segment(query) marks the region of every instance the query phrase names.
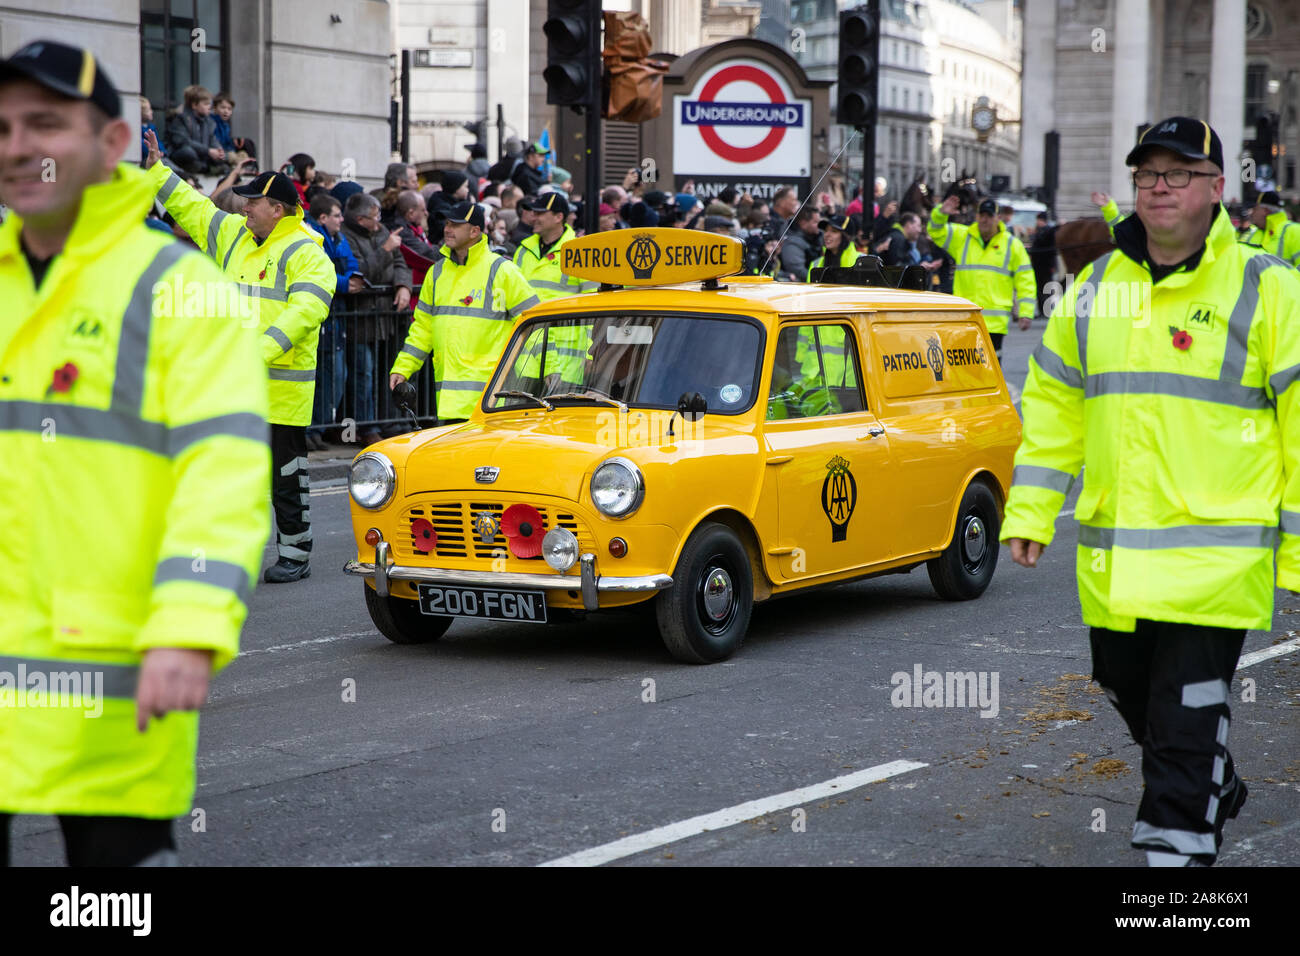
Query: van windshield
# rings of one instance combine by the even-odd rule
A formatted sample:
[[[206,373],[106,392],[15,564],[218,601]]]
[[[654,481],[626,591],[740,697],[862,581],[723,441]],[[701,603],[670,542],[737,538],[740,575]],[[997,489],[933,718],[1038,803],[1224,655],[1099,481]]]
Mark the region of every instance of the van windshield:
[[[610,399],[631,406],[675,409],[681,396],[698,391],[706,400],[709,413],[738,414],[752,406],[760,373],[763,342],[763,330],[755,321],[718,316],[643,314],[602,315],[589,313],[575,316],[551,317],[526,323],[515,333],[484,397],[484,411],[538,404],[540,398],[554,405],[581,404]]]

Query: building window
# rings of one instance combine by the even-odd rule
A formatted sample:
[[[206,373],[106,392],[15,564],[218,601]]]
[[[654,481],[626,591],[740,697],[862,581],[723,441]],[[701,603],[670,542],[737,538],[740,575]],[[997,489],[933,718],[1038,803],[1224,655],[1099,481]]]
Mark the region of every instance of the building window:
[[[183,103],[183,90],[190,85],[202,85],[214,94],[226,87],[225,1],[221,0],[141,0],[141,72],[143,91],[155,109],[168,110]]]
[[[1252,64],[1247,66],[1245,89],[1245,108],[1244,123],[1248,126],[1255,123],[1260,114],[1267,112],[1267,101],[1268,97],[1267,88],[1268,68],[1266,64]]]
[[[903,107],[904,111],[910,112],[911,107],[910,104],[910,90],[904,87],[903,94]]]

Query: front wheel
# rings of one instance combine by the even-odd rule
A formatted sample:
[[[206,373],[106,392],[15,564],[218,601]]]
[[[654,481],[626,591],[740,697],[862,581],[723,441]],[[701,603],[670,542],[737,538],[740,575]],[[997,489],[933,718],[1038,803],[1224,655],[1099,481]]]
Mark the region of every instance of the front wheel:
[[[946,600],[969,600],[980,596],[990,583],[998,560],[1000,521],[997,499],[987,485],[977,480],[970,485],[963,496],[951,542],[940,556],[927,562],[927,567],[932,584],[939,595]]]
[[[410,600],[391,597],[381,597],[373,587],[363,582],[367,609],[373,623],[383,636],[397,644],[421,644],[436,641],[444,635],[454,620],[450,617],[426,615],[421,613],[418,600]]]
[[[705,523],[690,536],[676,567],[673,586],[656,598],[656,616],[661,637],[671,654],[678,660],[700,664],[721,661],[731,656],[741,645],[747,632],[753,604],[753,582],[749,558],[741,539],[729,528],[719,523]]]

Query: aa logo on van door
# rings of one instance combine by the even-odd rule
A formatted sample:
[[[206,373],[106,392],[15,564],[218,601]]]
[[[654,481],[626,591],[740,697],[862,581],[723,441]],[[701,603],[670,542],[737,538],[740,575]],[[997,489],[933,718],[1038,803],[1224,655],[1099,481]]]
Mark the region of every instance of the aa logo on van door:
[[[828,472],[821,489],[821,501],[823,509],[831,523],[832,531],[832,542],[845,541],[848,524],[856,504],[857,492],[855,479],[851,472],[849,461],[837,455],[826,465]]]

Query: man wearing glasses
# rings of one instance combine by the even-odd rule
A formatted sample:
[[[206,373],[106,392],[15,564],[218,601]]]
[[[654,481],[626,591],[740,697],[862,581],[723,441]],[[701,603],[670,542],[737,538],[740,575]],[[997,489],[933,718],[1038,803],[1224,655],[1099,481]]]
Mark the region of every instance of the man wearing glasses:
[[[1088,264],[1054,311],[1030,366],[1022,403],[1024,428],[1001,534],[1016,562],[1032,569],[1053,538],[1055,519],[1082,466],[1087,477],[1074,509],[1078,522],[1077,577],[1084,621],[1089,626],[1094,675],[1142,748],[1144,789],[1131,841],[1155,866],[1210,865],[1217,856],[1226,820],[1236,816],[1247,796],[1228,751],[1230,687],[1246,629],[1272,629],[1275,548],[1278,587],[1300,590],[1300,276],[1274,255],[1239,243],[1221,201],[1225,182],[1221,140],[1204,121],[1175,116],[1148,129],[1127,157],[1136,190],[1136,211],[1113,228],[1117,249]]]

